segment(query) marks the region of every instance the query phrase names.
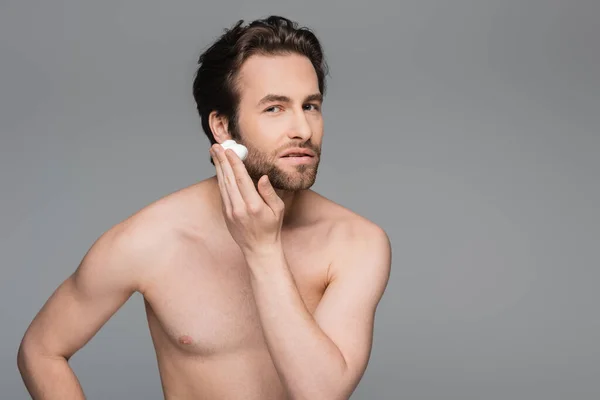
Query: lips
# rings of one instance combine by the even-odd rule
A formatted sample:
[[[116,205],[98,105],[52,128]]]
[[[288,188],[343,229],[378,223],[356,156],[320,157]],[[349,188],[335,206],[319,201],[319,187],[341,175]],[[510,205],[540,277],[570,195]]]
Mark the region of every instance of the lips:
[[[313,152],[307,149],[301,149],[297,148],[295,149],[289,149],[284,152],[281,156],[282,158],[289,157],[314,157],[315,155]]]

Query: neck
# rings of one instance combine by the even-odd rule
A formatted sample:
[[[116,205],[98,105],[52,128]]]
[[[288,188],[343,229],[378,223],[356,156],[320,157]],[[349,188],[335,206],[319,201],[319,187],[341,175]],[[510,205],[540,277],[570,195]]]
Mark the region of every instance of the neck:
[[[285,207],[283,223],[283,227],[287,225],[293,221],[295,215],[294,208],[295,202],[299,196],[299,192],[286,191],[279,189],[275,189],[277,195],[283,200]],[[219,198],[219,202],[221,201],[220,196],[220,190],[218,186],[218,181],[216,176],[213,176],[212,178],[214,185],[214,191]],[[257,188],[257,180],[253,180],[255,188]]]
[[[285,205],[283,224],[284,225],[292,219],[293,211],[293,207],[294,203],[298,196],[298,192],[293,192],[276,189],[277,194],[283,201]]]
[[[299,192],[290,191],[286,191],[281,189],[275,189],[276,194],[281,198],[284,203],[285,207],[283,223],[284,226],[291,220],[294,214],[293,207],[296,199],[297,199]],[[257,185],[258,181],[253,179],[255,187],[258,191]]]

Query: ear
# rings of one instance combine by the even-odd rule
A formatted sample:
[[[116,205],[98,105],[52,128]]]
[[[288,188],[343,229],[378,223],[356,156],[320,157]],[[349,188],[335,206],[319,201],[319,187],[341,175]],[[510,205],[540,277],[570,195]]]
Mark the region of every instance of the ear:
[[[217,143],[221,143],[226,140],[231,139],[228,129],[228,120],[225,116],[221,115],[216,111],[212,111],[209,115],[209,125],[215,139]]]

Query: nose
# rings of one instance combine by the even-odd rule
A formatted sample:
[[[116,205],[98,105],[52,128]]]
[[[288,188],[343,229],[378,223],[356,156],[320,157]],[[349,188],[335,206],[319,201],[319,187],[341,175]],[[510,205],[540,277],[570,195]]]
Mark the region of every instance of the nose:
[[[306,141],[310,139],[312,135],[312,129],[310,125],[304,112],[300,110],[300,112],[294,114],[293,123],[289,131],[288,136],[292,139],[299,139],[303,141]]]

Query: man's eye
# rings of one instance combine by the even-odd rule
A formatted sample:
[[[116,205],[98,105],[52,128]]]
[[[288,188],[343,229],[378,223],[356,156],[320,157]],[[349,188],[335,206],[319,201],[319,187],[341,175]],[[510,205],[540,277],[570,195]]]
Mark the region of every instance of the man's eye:
[[[279,106],[273,106],[268,108],[264,111],[269,112],[274,112],[281,109],[280,108]]]
[[[319,110],[319,106],[314,104],[307,104],[306,106],[305,104],[305,109],[308,109],[309,111],[313,110],[311,111],[317,111]],[[312,110],[311,108],[312,106]]]

